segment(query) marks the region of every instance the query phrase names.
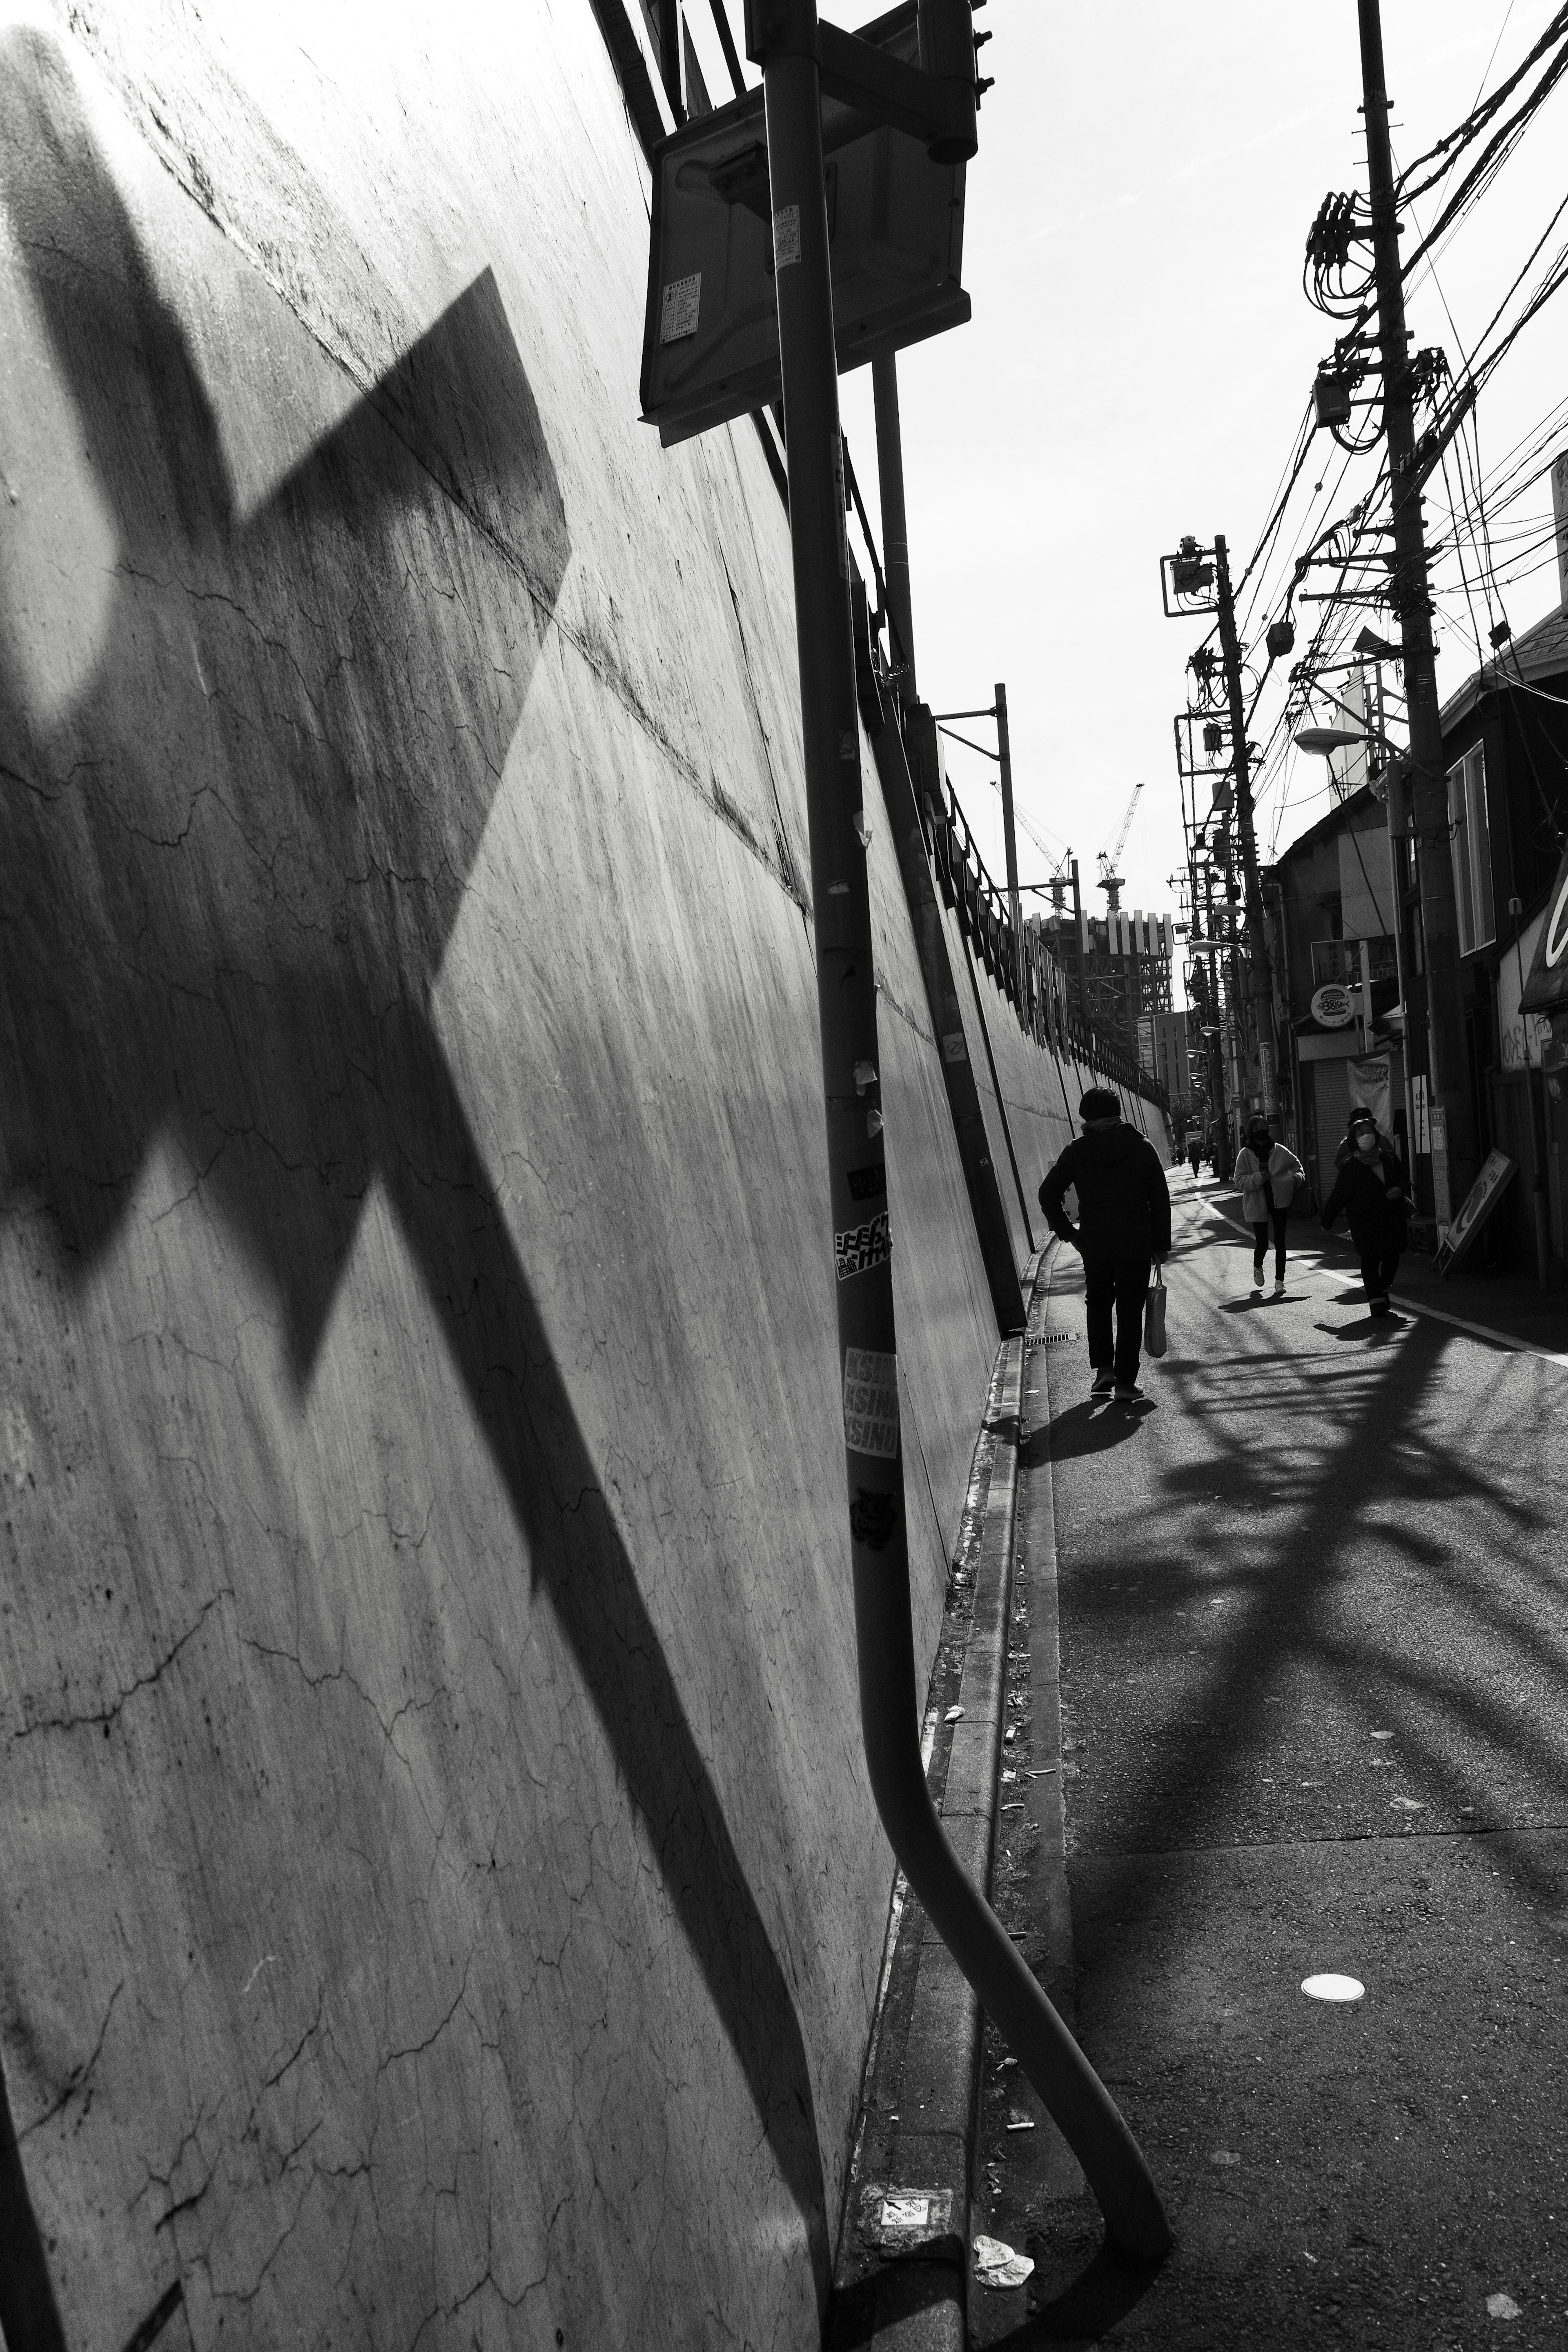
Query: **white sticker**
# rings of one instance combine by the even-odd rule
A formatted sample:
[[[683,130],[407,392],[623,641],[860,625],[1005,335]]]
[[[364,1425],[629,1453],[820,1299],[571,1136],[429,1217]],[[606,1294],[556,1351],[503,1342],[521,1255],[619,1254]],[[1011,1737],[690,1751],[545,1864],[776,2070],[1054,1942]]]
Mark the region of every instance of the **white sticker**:
[[[796,204],[775,209],[773,215],[775,270],[799,261],[801,253],[800,209]]]
[[[661,346],[695,335],[698,331],[701,278],[699,272],[668,283],[664,287],[660,332]]]
[[[957,1064],[966,1058],[965,1042],[963,1032],[944,1034],[942,1041],[944,1055],[947,1061]]]
[[[891,1460],[898,1455],[899,1410],[896,1354],[848,1348],[845,1351],[844,1389],[844,1412],[846,1441],[851,1451]]]
[[[881,2200],[880,2225],[885,2229],[925,2229],[929,2222],[931,2200],[927,2195],[888,2195]]]

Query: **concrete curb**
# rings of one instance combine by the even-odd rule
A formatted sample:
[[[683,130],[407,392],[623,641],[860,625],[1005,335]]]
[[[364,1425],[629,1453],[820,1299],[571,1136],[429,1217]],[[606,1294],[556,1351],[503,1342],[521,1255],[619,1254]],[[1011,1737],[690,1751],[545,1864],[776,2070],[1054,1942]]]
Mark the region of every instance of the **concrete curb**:
[[[831,2352],[874,2345],[912,2352],[963,2352],[983,2022],[977,1999],[922,1912],[897,1873],[824,2342]],[[949,1621],[933,1670],[924,1728],[930,1785],[955,1851],[976,1881],[989,1893],[1005,1727],[1008,1633],[1012,1598],[1026,1339],[1020,1334],[1000,1343],[973,1462],[949,1594]],[[1031,1325],[1044,1307],[1038,1255],[1027,1269]]]

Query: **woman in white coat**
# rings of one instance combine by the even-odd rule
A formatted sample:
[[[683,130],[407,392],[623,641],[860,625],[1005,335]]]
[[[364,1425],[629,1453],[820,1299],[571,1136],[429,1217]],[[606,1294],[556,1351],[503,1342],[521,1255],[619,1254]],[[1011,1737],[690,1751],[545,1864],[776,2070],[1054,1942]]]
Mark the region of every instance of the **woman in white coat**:
[[[1281,1143],[1273,1142],[1266,1119],[1256,1116],[1249,1126],[1247,1142],[1236,1159],[1234,1176],[1242,1192],[1243,1217],[1252,1227],[1255,1246],[1253,1296],[1261,1296],[1270,1224],[1275,1246],[1275,1299],[1285,1296],[1286,1230],[1288,1213],[1298,1186],[1305,1182],[1303,1164]]]

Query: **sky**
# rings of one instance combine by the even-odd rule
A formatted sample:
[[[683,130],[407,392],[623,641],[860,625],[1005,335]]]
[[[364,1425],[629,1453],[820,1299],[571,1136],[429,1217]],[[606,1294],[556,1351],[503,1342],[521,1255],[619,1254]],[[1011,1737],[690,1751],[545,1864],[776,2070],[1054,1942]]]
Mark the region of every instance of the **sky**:
[[[1237,572],[1255,546],[1289,457],[1317,368],[1337,331],[1301,291],[1303,241],[1324,194],[1365,184],[1355,0],[1290,10],[1231,0],[1106,0],[1072,9],[1041,0],[988,0],[980,153],[967,171],[964,268],[973,321],[900,355],[919,687],[937,710],[983,705],[1006,681],[1019,814],[1056,851],[1071,845],[1090,890],[1097,853],[1114,837],[1135,782],[1145,782],[1122,861],[1125,905],[1170,909],[1184,853],[1171,720],[1185,702],[1185,659],[1207,625],[1163,617],[1157,562],[1185,533],[1226,536]],[[1568,83],[1549,99],[1504,171],[1410,299],[1414,340],[1458,354],[1482,326],[1568,188]],[[1552,13],[1537,0],[1384,0],[1384,32],[1396,163],[1424,151],[1521,60]],[[1480,397],[1476,426],[1486,469],[1568,396],[1568,288],[1527,329]],[[1262,855],[1284,846],[1329,806],[1323,762],[1298,752],[1267,783],[1258,815]],[[1310,511],[1331,520],[1371,481],[1367,460],[1353,466],[1334,500],[1342,457],[1324,433],[1310,453],[1286,535]],[[950,773],[997,877],[1004,872],[994,765],[950,744]],[[875,445],[868,369],[841,379],[844,428],[874,516]],[[1476,665],[1451,557],[1446,568],[1437,681],[1446,698]],[[1508,591],[1506,614],[1516,633],[1559,602],[1551,547],[1534,574]],[[1026,834],[1019,843],[1022,880],[1044,879],[1048,861]],[[1550,487],[1540,481],[1508,518],[1550,514]],[[853,29],[877,8],[832,5],[821,13]],[[1269,688],[1252,732],[1266,733],[1282,698]],[[1438,484],[1428,527],[1444,521]]]

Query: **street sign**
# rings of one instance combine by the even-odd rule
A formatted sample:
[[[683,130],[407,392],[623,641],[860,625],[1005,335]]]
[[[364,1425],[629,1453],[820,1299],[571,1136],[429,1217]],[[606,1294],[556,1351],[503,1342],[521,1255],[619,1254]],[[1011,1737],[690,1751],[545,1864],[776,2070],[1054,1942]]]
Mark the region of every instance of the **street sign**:
[[[782,399],[773,214],[763,92],[760,88],[675,131],[654,152],[650,252],[641,383],[642,412],[666,446]],[[839,373],[968,320],[972,305],[960,282],[965,167],[931,162],[921,139],[826,94],[822,110],[836,356]],[[907,4],[866,28],[863,37],[904,65],[919,60],[916,8]]]
[[[1438,1273],[1446,1276],[1473,1240],[1515,1171],[1518,1163],[1496,1149],[1489,1152],[1472,1188],[1436,1253],[1434,1263]]]
[[[1353,1017],[1353,994],[1351,989],[1338,982],[1329,982],[1319,988],[1311,997],[1310,1007],[1311,1017],[1322,1027],[1333,1029],[1348,1026]]]

